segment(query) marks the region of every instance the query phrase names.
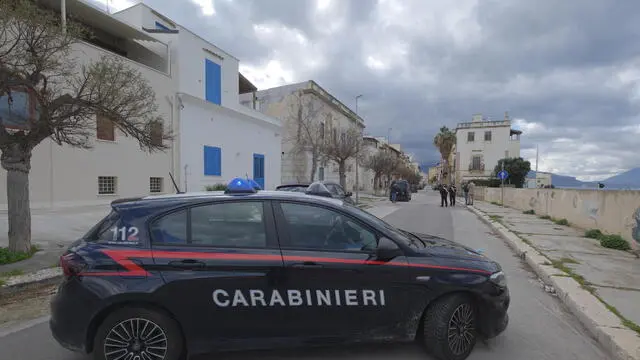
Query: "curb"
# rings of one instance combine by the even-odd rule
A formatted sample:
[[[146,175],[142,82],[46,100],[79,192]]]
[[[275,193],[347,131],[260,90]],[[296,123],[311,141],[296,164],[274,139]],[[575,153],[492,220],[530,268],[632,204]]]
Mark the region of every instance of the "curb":
[[[56,284],[62,279],[63,275],[61,268],[51,268],[49,269],[43,269],[35,272],[8,278],[6,284],[0,286],[0,297],[3,297],[12,295],[22,291],[30,290],[45,286]]]
[[[550,265],[545,265],[550,260],[534,248],[526,243],[514,233],[501,224],[493,221],[485,214],[471,206],[466,207],[499,234],[518,256],[522,258],[544,282],[553,286],[558,297],[574,316],[578,319],[605,350],[617,360],[640,360],[640,340],[636,332],[625,327],[621,322],[620,318],[607,309],[603,303],[589,292],[583,289],[579,283],[571,277],[563,276],[552,276],[562,271]]]

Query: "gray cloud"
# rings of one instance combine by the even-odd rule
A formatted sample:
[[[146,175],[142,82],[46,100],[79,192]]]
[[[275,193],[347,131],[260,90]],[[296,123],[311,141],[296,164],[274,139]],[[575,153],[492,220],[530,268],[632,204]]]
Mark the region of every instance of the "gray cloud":
[[[316,0],[214,0],[215,16],[204,16],[192,0],[146,0],[148,4],[241,59],[243,64],[256,68],[263,67],[270,60],[280,61],[284,70],[293,73],[291,81],[314,79],[353,109],[355,95],[364,94],[359,103],[359,112],[366,120],[368,133],[385,137],[392,127],[391,141],[401,143],[406,150],[415,153],[423,163],[437,161],[438,155],[432,144],[433,137],[443,124],[453,128],[457,122],[470,121],[472,113],[479,112],[500,119],[506,111],[522,121],[522,154],[535,160],[535,143],[541,148],[541,169],[577,176],[601,176],[640,165],[636,155],[639,132],[630,126],[639,123],[640,106],[638,80],[640,72],[640,4],[635,0],[568,0],[564,1],[486,0],[433,1],[423,0],[332,0],[333,7],[323,14],[315,11]],[[274,28],[272,37],[266,38],[254,30],[255,24]],[[366,65],[369,58],[380,62],[383,69],[372,69]],[[300,45],[291,40],[294,32],[305,38],[307,43]]]

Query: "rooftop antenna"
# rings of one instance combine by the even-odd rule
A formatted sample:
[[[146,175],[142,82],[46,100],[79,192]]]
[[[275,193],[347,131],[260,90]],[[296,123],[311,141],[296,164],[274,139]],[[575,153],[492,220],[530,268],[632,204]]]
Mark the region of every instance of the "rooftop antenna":
[[[177,194],[179,194],[183,193],[178,187],[177,183],[176,183],[174,178],[171,172],[169,172],[169,175],[173,184]]]

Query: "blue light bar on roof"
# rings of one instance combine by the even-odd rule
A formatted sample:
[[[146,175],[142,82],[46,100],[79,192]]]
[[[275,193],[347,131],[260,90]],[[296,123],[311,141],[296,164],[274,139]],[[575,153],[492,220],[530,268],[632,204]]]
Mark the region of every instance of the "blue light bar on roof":
[[[251,181],[238,177],[231,180],[227,185],[227,189],[225,190],[225,194],[251,194],[257,192]]]

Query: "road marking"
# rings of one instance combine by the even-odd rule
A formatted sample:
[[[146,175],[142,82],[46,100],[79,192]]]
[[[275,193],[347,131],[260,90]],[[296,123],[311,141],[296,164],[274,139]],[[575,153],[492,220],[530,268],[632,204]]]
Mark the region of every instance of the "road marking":
[[[4,327],[0,327],[0,338],[2,338],[15,333],[22,331],[41,324],[48,322],[50,318],[50,314],[39,318],[38,318],[23,322],[13,325],[9,325]]]

